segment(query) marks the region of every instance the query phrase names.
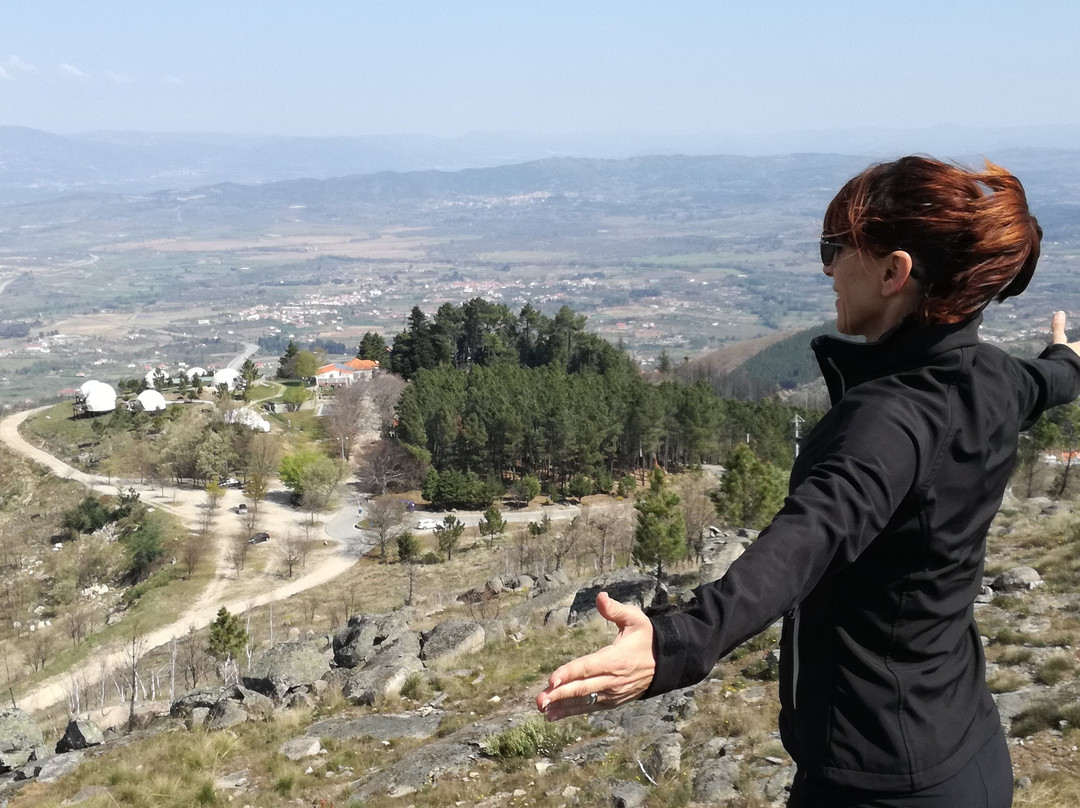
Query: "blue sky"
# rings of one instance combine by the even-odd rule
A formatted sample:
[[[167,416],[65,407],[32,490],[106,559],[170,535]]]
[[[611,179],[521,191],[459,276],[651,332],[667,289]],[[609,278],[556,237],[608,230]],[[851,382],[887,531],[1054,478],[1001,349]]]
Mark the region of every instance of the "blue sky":
[[[385,0],[381,2],[247,2],[143,0],[7,2],[0,9],[0,124],[28,126],[63,133],[107,129],[330,136],[411,133],[448,137],[483,130],[543,135],[581,133],[758,133],[879,127],[899,129],[945,126],[1080,125],[1080,4],[1073,2],[886,2],[845,0],[817,4],[784,0],[685,2],[522,0]]]

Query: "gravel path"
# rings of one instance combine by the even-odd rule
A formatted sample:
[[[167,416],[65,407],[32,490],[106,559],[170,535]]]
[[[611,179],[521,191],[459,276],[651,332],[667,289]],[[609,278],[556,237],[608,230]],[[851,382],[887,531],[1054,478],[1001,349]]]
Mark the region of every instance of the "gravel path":
[[[261,504],[258,530],[270,532],[271,543],[251,548],[249,565],[238,580],[227,560],[229,538],[242,527],[234,508],[243,500],[242,491],[227,489],[215,525],[216,574],[192,606],[170,624],[146,634],[139,640],[144,653],[185,635],[191,626],[199,629],[211,623],[222,605],[234,614],[288,597],[328,582],[346,572],[370,546],[361,533],[341,521],[340,514],[357,512],[352,502],[326,523],[336,525],[332,533],[324,530],[323,546],[312,553],[301,576],[286,581],[273,572],[273,563],[263,564],[264,572],[251,572],[260,559],[259,555],[273,552],[274,539],[299,531],[306,515],[281,504],[276,500],[287,501],[284,491],[272,490],[267,500]],[[206,498],[203,490],[192,487],[167,487],[163,491],[128,480],[112,480],[80,471],[25,441],[19,433],[18,425],[45,407],[12,415],[0,421],[0,442],[57,475],[76,481],[98,494],[114,494],[119,486],[136,488],[145,504],[171,512],[193,528],[197,523]],[[103,671],[110,672],[124,668],[124,649],[116,645],[95,651],[83,660],[81,669],[52,677],[18,698],[20,708],[31,711],[43,710],[68,698],[75,675],[81,683],[99,683]],[[236,521],[234,526],[227,524],[230,518]]]

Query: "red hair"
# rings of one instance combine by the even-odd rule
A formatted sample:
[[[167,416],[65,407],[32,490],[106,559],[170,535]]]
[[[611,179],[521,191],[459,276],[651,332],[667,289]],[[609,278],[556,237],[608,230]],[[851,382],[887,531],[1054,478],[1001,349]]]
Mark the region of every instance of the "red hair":
[[[962,321],[995,299],[999,301],[1021,293],[1029,282],[1040,254],[1041,228],[1029,211],[1023,186],[1011,173],[988,161],[983,172],[976,172],[925,157],[911,156],[873,166],[848,181],[831,202],[824,217],[824,236],[880,257],[898,249],[909,253],[913,261],[912,275],[921,285],[924,294],[916,314],[923,323],[953,323]]]

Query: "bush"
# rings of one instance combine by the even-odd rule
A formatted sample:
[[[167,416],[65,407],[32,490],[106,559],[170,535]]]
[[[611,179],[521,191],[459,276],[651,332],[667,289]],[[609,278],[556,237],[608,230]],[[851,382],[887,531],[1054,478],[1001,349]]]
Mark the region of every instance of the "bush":
[[[429,565],[433,565],[442,563],[442,557],[431,551],[427,551],[419,560],[419,564]]]
[[[553,756],[576,738],[576,728],[561,722],[548,722],[542,718],[532,718],[517,726],[487,737],[482,743],[483,751],[490,756],[502,758],[527,758],[537,756]]]
[[[1067,657],[1063,655],[1056,655],[1047,659],[1038,669],[1036,677],[1039,682],[1046,685],[1054,685],[1064,679],[1067,674],[1071,673],[1073,666],[1071,660]]]
[[[1027,679],[1021,674],[1015,671],[1008,669],[999,669],[987,679],[987,684],[991,692],[997,694],[1016,691],[1022,687],[1027,683]]]

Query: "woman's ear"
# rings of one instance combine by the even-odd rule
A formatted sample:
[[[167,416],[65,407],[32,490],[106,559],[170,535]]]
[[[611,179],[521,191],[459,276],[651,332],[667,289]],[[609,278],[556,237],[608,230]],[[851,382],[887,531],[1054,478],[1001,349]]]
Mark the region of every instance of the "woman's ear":
[[[902,292],[910,279],[913,263],[910,254],[902,250],[897,250],[890,253],[882,259],[883,265],[881,293],[885,297],[890,297]]]

